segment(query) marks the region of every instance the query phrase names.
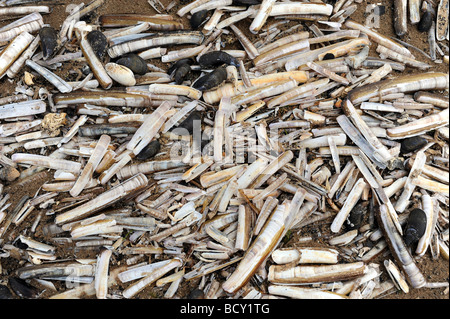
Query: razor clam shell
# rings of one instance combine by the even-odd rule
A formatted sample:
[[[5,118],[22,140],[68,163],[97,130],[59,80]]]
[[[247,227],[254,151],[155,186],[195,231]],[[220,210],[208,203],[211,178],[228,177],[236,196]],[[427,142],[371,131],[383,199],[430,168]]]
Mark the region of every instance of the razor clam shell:
[[[138,174],[133,177],[127,180],[121,184],[98,196],[94,199],[78,207],[58,215],[55,220],[57,224],[66,223],[75,219],[79,219],[84,216],[91,214],[113,204],[114,203],[127,195],[134,190],[144,187],[148,183],[148,179],[142,174]]]
[[[27,60],[26,65],[30,67],[40,74],[41,75],[48,81],[54,85],[61,93],[68,93],[72,91],[72,86],[55,74],[31,60]]]
[[[381,263],[390,252],[412,288],[448,287],[448,283],[429,283],[414,263],[430,249],[432,262],[440,263],[439,256],[448,259],[448,97],[448,75],[444,72],[421,73],[409,68],[441,70],[439,63],[448,63],[447,42],[435,39],[439,21],[425,33],[419,29],[429,42],[431,63],[414,56],[421,49],[383,34],[381,30],[349,20],[362,18],[360,0],[294,2],[266,0],[194,0],[172,11],[177,1],[162,5],[159,0],[148,1],[156,12],[173,12],[154,15],[102,13],[98,25],[81,18],[107,2],[102,0],[72,6],[59,30],[60,50],[53,59],[43,61],[43,53],[36,50],[40,39],[32,37],[43,25],[43,17],[36,12],[0,27],[0,47],[28,37],[11,55],[14,62],[5,73],[17,84],[15,94],[0,98],[0,177],[5,180],[0,183],[0,256],[18,261],[2,265],[8,273],[27,277],[27,284],[42,283],[52,298],[141,298],[155,287],[168,298],[177,298],[176,289],[188,286],[206,298],[374,298],[396,286],[382,271],[388,271],[394,280],[400,278],[399,271],[386,261],[384,270]],[[415,251],[406,248],[401,236],[409,211],[417,206],[429,212],[428,230]],[[140,76],[125,68],[129,81],[122,81],[112,69],[129,52],[136,52],[143,60]],[[406,31],[406,17],[417,23],[419,1],[410,1],[412,15],[405,15],[405,0],[394,3],[402,14],[393,20],[395,31]],[[191,72],[175,84],[163,63],[188,58]],[[86,41],[86,33],[104,33],[108,56],[99,61]],[[68,120],[55,135],[40,127],[44,113],[65,114]],[[206,78],[218,66],[223,72],[222,84],[208,91],[196,90],[198,77]],[[21,4],[32,0],[7,0],[1,12],[27,12],[33,8]],[[70,62],[70,90],[66,94],[64,81],[51,77]],[[199,20],[200,31],[186,31],[176,15]],[[420,16],[442,16],[442,8],[424,2]],[[419,135],[423,145],[406,153],[402,140]],[[227,56],[225,65],[204,65],[202,56]],[[363,207],[363,222],[353,228],[352,210],[357,205]],[[27,59],[41,67],[40,72],[19,74]],[[61,89],[52,90],[38,85],[53,86],[39,78],[30,77],[42,72]],[[325,242],[328,249],[304,246],[311,242]],[[16,200],[16,188],[31,193]],[[48,280],[60,280],[59,293]],[[381,7],[370,5],[377,19]],[[18,181],[8,182],[10,170]],[[43,185],[35,190],[28,183]],[[159,146],[147,154],[154,142]],[[81,255],[91,259],[71,259]],[[41,298],[32,290],[30,296]]]

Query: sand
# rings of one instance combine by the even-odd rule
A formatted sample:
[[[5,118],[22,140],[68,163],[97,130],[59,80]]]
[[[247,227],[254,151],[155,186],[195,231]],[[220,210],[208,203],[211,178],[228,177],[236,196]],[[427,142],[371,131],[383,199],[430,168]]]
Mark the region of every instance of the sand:
[[[129,13],[152,14],[156,13],[146,0],[106,0],[105,4],[95,11],[90,17],[93,22],[100,15],[108,13]],[[441,256],[438,260],[432,260],[429,251],[426,256],[418,261],[418,266],[425,275],[426,279],[431,282],[449,281],[449,267],[448,260],[444,260]],[[358,10],[350,18],[356,22],[364,23],[366,16],[365,11],[366,3],[375,3],[384,5],[387,12],[382,16],[380,32],[388,36],[395,36],[393,26],[393,15],[392,0],[378,0],[376,1],[365,1],[359,5]],[[13,206],[25,195],[32,197],[42,184],[51,178],[50,173],[36,180],[31,180],[23,184],[14,183],[6,187],[6,191],[12,195]],[[398,291],[383,297],[387,299],[448,299],[450,295],[444,293],[445,288],[433,289],[421,288],[423,289],[411,289],[409,294]],[[316,245],[326,245],[331,220],[327,220],[320,226],[307,226],[284,243],[285,248],[294,245],[298,237],[312,235],[317,236]],[[44,16],[44,21],[58,30],[66,16],[68,6],[87,1],[78,0],[72,1],[62,0],[55,5],[51,13]],[[419,32],[416,27],[409,24],[409,31],[402,40],[426,52],[429,51],[426,34]],[[8,277],[14,275],[14,270],[19,267],[19,262],[11,257],[6,260],[1,259],[2,272],[0,276],[0,283],[6,282]],[[0,81],[0,97],[8,96],[13,93],[17,80],[11,81],[5,78]],[[150,287],[139,294],[137,298],[162,298],[165,289]],[[433,65],[431,71],[448,72],[448,64],[436,64],[413,50],[414,53],[419,60]],[[79,68],[81,64],[73,64],[67,64],[62,68],[55,71],[55,73],[66,79],[75,76],[68,71]],[[199,281],[195,280],[182,285],[176,296],[182,298],[188,296],[189,292],[197,286]],[[31,226],[35,218],[28,218],[20,227],[7,233],[10,238],[15,238],[22,230]],[[69,257],[74,252],[72,247],[58,248],[58,259]],[[43,225],[52,221],[53,216],[45,216],[37,230],[36,237],[39,241]],[[248,30],[250,20],[238,23],[241,30]],[[97,251],[92,251],[84,255],[77,255],[77,257],[95,258]],[[183,0],[183,4],[178,4],[168,12],[173,15],[179,8],[187,3]],[[386,257],[387,249],[383,255],[372,262],[381,263]],[[227,48],[240,48],[239,44],[230,41]],[[247,35],[253,42],[258,38],[247,31]],[[419,72],[415,69],[406,68],[405,73]],[[120,265],[120,261],[113,257],[112,264]],[[163,5],[168,5],[172,0],[162,0]],[[37,80],[36,85],[45,85],[44,81]],[[188,27],[187,18],[181,19],[181,21]],[[168,66],[156,61],[155,64],[167,68]],[[40,298],[45,298],[52,294],[44,293]],[[0,21],[0,26],[10,22]],[[382,278],[387,279],[385,272]],[[57,287],[65,288],[58,283]],[[375,52],[370,56],[378,56]],[[23,75],[23,70],[19,75]]]

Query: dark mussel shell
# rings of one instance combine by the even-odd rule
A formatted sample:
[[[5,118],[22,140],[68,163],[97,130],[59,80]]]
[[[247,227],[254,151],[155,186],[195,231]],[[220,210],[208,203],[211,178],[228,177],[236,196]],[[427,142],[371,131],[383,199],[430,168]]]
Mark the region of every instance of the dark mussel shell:
[[[192,71],[191,66],[188,64],[183,64],[176,70],[173,76],[173,78],[178,85],[182,84],[183,82]]]
[[[198,289],[193,289],[189,294],[188,299],[205,299],[204,292],[202,290]]]
[[[10,277],[9,280],[9,284],[14,293],[21,298],[28,299],[35,299],[38,297],[39,293],[38,289],[30,285],[23,280],[18,278]]]
[[[225,67],[219,67],[210,73],[201,77],[193,84],[193,88],[194,88],[200,91],[205,91],[210,90],[216,88],[222,84],[227,78],[227,72]]]
[[[92,74],[92,72],[88,64],[86,64],[81,67],[81,72],[86,76],[90,74],[91,72]]]
[[[102,32],[97,30],[92,30],[94,31],[89,32],[86,38],[93,50],[97,57],[101,60],[106,56],[107,49],[108,47],[108,42],[106,37]]]
[[[139,56],[139,55],[133,53],[125,55],[116,61],[117,64],[122,65],[129,68],[134,74],[143,75],[145,75],[148,71],[148,67],[146,61]]]
[[[11,292],[7,286],[5,285],[0,285],[0,299],[13,299],[13,296]]]
[[[233,6],[245,6],[256,5],[261,4],[262,1],[260,0],[233,0]]]
[[[190,58],[186,58],[179,60],[171,65],[168,70],[167,72],[169,75],[174,72],[178,68],[182,65],[186,64],[190,65],[194,64],[194,61]]]
[[[402,140],[401,143],[401,153],[404,154],[416,151],[424,147],[428,142],[425,138],[419,136],[415,136]]]
[[[346,227],[349,231],[350,230],[358,229],[361,225],[367,212],[369,202],[362,202],[358,204],[352,209],[346,222]]]
[[[421,209],[417,208],[413,210],[409,214],[404,234],[404,241],[407,247],[416,242],[422,237],[425,232],[427,223],[427,218],[425,212]]]
[[[146,160],[153,157],[157,154],[158,154],[161,148],[161,145],[159,141],[157,140],[155,140],[151,142],[144,148],[142,150],[136,157],[138,160]]]
[[[175,80],[176,84],[181,84],[191,72],[192,70],[190,66],[193,64],[193,60],[189,58],[185,58],[187,59],[182,59],[178,61],[171,66],[168,71],[168,74],[171,75],[174,80]]]
[[[197,30],[200,25],[206,20],[208,14],[208,10],[202,10],[193,14],[190,19],[190,23],[191,27],[193,30]]]
[[[228,53],[221,51],[214,51],[201,55],[198,61],[201,67],[204,68],[214,68],[223,65],[223,64],[232,65],[236,67],[239,67],[239,61]]]
[[[335,59],[335,55],[331,53],[326,53],[324,57],[323,56],[323,60],[330,60]]]
[[[174,127],[173,132],[180,135],[184,135],[185,131],[189,132],[190,135],[192,135],[196,126],[196,125],[201,127],[201,123],[202,119],[201,113],[198,111],[193,111],[190,115],[175,128]]]
[[[19,239],[18,239],[14,242],[14,246],[20,249],[24,250],[28,248],[28,245],[24,243]]]
[[[418,30],[421,32],[428,32],[430,29],[432,25],[434,18],[433,20],[433,15],[430,11],[426,11],[422,16],[420,21],[418,25]]]
[[[55,29],[52,27],[46,26],[48,27],[42,27],[39,32],[40,42],[41,49],[43,53],[43,59],[45,60],[51,57],[55,52],[58,46],[58,35]]]

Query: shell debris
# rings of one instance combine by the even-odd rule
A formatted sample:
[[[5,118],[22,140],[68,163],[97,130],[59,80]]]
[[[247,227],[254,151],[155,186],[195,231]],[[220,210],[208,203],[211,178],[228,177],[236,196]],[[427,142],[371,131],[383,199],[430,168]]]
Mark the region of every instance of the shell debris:
[[[448,273],[437,281],[418,264],[422,258],[448,263],[449,192],[449,92],[448,63],[448,1],[394,1],[391,9],[375,1],[310,1],[248,0],[142,1],[142,13],[129,13],[126,7],[105,13],[106,0],[74,5],[58,26],[50,18],[53,4],[22,6],[30,1],[2,1],[0,16],[8,16],[0,28],[0,85],[5,87],[0,98],[0,271],[0,297],[39,298],[151,298],[148,289],[156,288],[165,298],[320,298],[359,299],[388,298],[392,292],[406,295],[422,287],[448,290]],[[430,47],[424,50],[404,41],[412,29]],[[388,9],[395,17],[392,22],[396,36],[390,37],[383,32]],[[191,294],[184,290],[193,283],[200,283]],[[47,175],[43,185],[30,186]],[[364,22],[358,14],[366,8]]]

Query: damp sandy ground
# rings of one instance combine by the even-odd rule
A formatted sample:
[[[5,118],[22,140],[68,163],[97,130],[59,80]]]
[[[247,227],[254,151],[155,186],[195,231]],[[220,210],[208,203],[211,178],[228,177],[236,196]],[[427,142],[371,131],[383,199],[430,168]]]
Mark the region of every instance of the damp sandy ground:
[[[105,4],[95,11],[93,19],[103,14],[112,13],[129,13],[152,14],[157,12],[144,0],[106,0]],[[428,251],[425,257],[418,260],[418,266],[424,274],[427,280],[431,282],[441,282],[449,280],[449,262],[441,257],[437,260],[432,260]],[[367,3],[375,3],[385,6],[386,12],[381,18],[380,33],[389,36],[395,36],[393,25],[393,9],[391,0],[379,0],[375,1],[364,1],[350,19],[364,24],[366,17],[365,11]],[[12,208],[23,195],[33,196],[39,189],[41,185],[51,178],[51,174],[41,174],[38,179],[33,179],[19,185],[15,184],[9,185],[5,190],[12,195]],[[421,288],[423,289],[411,289],[408,295],[398,291],[383,297],[389,299],[448,299],[450,295],[444,293],[445,288],[435,289]],[[298,236],[307,236],[312,235],[319,236],[316,245],[320,246],[327,245],[326,239],[329,234],[329,226],[332,220],[327,220],[321,224],[302,228],[300,233],[294,234],[290,240],[284,243],[285,247],[293,246]],[[54,6],[51,14],[44,15],[44,21],[58,30],[67,15],[67,5],[90,2],[78,0],[72,1],[63,0],[58,1],[59,5]],[[402,40],[428,53],[429,49],[426,34],[420,32],[413,26],[409,25],[408,33]],[[3,271],[0,275],[0,283],[4,283],[12,272],[19,267],[18,261],[8,257],[7,261],[1,260]],[[5,78],[0,81],[0,97],[8,96],[14,92],[15,83]],[[137,298],[161,298],[166,288],[162,289],[150,287],[139,294]],[[419,60],[433,65],[432,71],[436,71],[448,73],[448,64],[435,64],[419,53],[412,51]],[[186,298],[191,290],[195,288],[199,282],[194,280],[180,288],[176,296],[180,298]],[[63,68],[54,72],[66,79],[75,76],[68,71],[81,67],[75,63],[70,65],[65,64]],[[30,227],[34,219],[29,219],[21,228],[7,233],[12,238],[16,238],[22,229]],[[69,257],[72,251],[70,247],[66,249],[63,247],[58,249],[58,259]],[[183,4],[179,4],[172,8],[168,13],[173,14],[182,6],[191,1],[182,1]],[[238,23],[242,30],[248,30],[249,20]],[[384,255],[372,262],[381,263],[386,258]],[[152,60],[157,65],[165,68],[169,67],[156,60]],[[247,31],[247,36],[252,40],[256,40],[256,37]],[[35,237],[38,241],[41,234],[39,226]],[[92,256],[76,256],[80,258],[85,257],[94,258],[97,252],[92,252]],[[405,73],[419,72],[417,70],[408,68]],[[162,0],[163,5],[168,5],[172,0]],[[121,261],[112,259],[112,264],[119,265]],[[188,27],[188,20],[184,17],[181,21]],[[10,22],[0,20],[0,26]],[[236,44],[229,44],[231,48],[236,48]],[[36,83],[45,85],[45,81]],[[378,56],[375,52],[370,56]],[[45,217],[41,224],[45,224]],[[112,287],[117,289],[126,287]],[[46,298],[46,294],[40,297]],[[387,276],[384,272],[383,276]]]

